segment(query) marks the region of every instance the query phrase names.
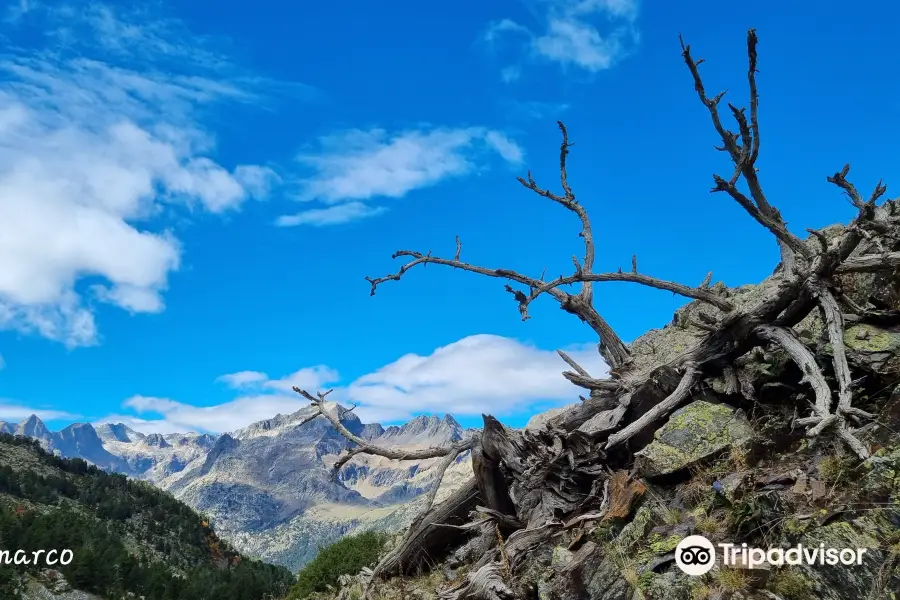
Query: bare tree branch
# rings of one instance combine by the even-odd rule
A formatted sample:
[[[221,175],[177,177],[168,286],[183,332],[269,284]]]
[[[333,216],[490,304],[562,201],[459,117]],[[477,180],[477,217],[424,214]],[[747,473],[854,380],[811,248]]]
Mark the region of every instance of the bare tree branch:
[[[571,367],[580,375],[584,377],[590,377],[589,373],[569,356],[568,354],[561,350],[557,350],[558,355]]]
[[[733,311],[733,305],[719,295],[703,287],[693,288],[684,284],[658,279],[654,277],[638,273],[634,265],[634,271],[627,273],[622,272],[591,274],[582,273],[566,277],[560,277],[535,288],[525,302],[526,306],[540,295],[556,288],[578,282],[606,282],[610,281],[631,282],[650,287],[671,292],[689,298],[700,300],[708,303],[725,312]]]
[[[816,278],[811,278],[807,284],[812,294],[816,297],[820,307],[828,336],[833,352],[833,362],[835,373],[839,388],[839,396],[838,413],[844,413],[852,404],[851,376],[847,360],[844,339],[844,326],[843,317],[837,301],[822,281]]]
[[[738,190],[734,182],[725,180],[718,175],[713,175],[716,186],[710,191],[715,192],[726,192],[759,223],[773,234],[779,241],[782,246],[806,256],[810,256],[811,252],[808,247],[803,244],[801,240],[787,230],[785,226],[781,221],[759,209],[757,205]]]
[[[855,272],[874,272],[895,269],[900,267],[900,252],[889,252],[880,254],[870,254],[849,258],[836,268],[835,273],[841,274]]]
[[[461,453],[471,448],[474,444],[474,438],[469,438],[470,442],[468,445],[461,444],[452,446],[450,451],[443,457],[437,466],[435,479],[425,501],[423,512],[429,511],[432,507],[443,480],[444,475],[446,471],[456,460]]]
[[[865,447],[848,429],[840,413],[836,414],[831,412],[831,392],[826,380],[812,353],[790,330],[781,327],[761,326],[754,331],[762,338],[777,344],[784,349],[805,375],[803,380],[811,385],[815,393],[815,402],[813,406],[816,416],[797,420],[798,424],[804,426],[815,425],[807,433],[807,437],[816,437],[830,427],[834,427],[836,434],[862,459],[868,458],[869,454]]]
[[[617,391],[621,389],[622,385],[619,380],[605,379],[599,379],[566,370],[562,375],[570,382],[579,387],[590,390],[598,390]]]
[[[696,364],[685,364],[685,371],[676,389],[666,398],[638,419],[608,438],[604,449],[608,450],[626,441],[659,420],[667,416],[679,406],[683,401],[689,397],[690,391],[700,374]]]
[[[846,164],[841,171],[835,173],[834,175],[827,177],[827,181],[836,185],[845,191],[851,203],[855,207],[861,211],[866,209],[866,203],[862,198],[855,185],[848,181],[846,177],[850,169],[850,165]],[[872,205],[878,197],[873,194]]]
[[[580,295],[573,295],[554,288],[545,291],[560,303],[561,308],[577,316],[589,325],[597,334],[601,343],[601,353],[606,361],[611,367],[622,366],[627,362],[629,354],[622,340],[596,310]],[[377,286],[388,281],[398,281],[410,269],[418,265],[438,264],[490,277],[510,280],[533,289],[544,285],[544,282],[508,269],[492,269],[459,261],[426,255],[414,251],[402,250],[394,253],[393,258],[404,256],[414,258],[410,262],[402,266],[396,273],[378,278],[365,277],[371,285],[370,295],[375,295]],[[527,310],[523,310],[523,301],[528,298],[524,293],[507,285],[506,290],[512,294],[519,303],[520,312],[525,320],[529,319]]]
[[[397,273],[379,278],[366,278],[372,286],[371,296],[375,293],[377,286],[387,281],[397,281],[410,269],[416,265],[430,263],[443,265],[490,277],[508,279],[529,287],[532,291],[528,296],[510,287],[506,288],[519,302],[524,321],[529,318],[527,308],[529,304],[543,294],[548,293],[561,303],[571,301],[573,297],[557,288],[581,282],[631,282],[681,295],[706,302],[725,312],[733,310],[733,305],[725,299],[703,286],[695,288],[682,284],[664,280],[634,272],[597,273],[589,274],[582,269],[581,273],[556,279],[549,282],[544,282],[507,269],[493,269],[411,251],[403,250],[394,253],[393,258],[405,256],[415,259],[402,266]]]
[[[421,460],[444,457],[451,454],[455,456],[464,451],[472,448],[475,442],[475,438],[468,438],[455,443],[448,447],[436,447],[423,449],[409,450],[385,448],[374,445],[354,434],[345,427],[339,418],[325,408],[325,398],[332,390],[323,393],[319,392],[316,397],[301,388],[293,387],[293,391],[299,394],[311,402],[318,410],[321,415],[328,419],[338,432],[345,438],[358,447],[349,451],[352,455],[363,454],[369,454],[395,460]],[[335,468],[338,469],[348,461],[351,456],[343,458],[336,463]]]
[[[813,354],[789,329],[765,325],[757,328],[756,333],[762,338],[778,345],[791,357],[804,374],[801,382],[807,383],[812,387],[815,397],[815,411],[820,419],[827,417],[830,413],[832,394],[824,375],[816,362]]]
[[[701,101],[708,110],[715,128],[723,142],[722,149],[729,154],[735,166],[735,173],[729,181],[715,174],[716,187],[712,191],[725,191],[761,224],[775,234],[781,248],[782,260],[788,274],[794,270],[794,252],[808,258],[811,254],[808,248],[795,236],[787,230],[779,211],[768,202],[758,178],[755,164],[759,151],[758,95],[756,82],[757,46],[758,40],[755,30],[750,29],[747,36],[748,52],[748,75],[750,91],[751,120],[749,126],[742,110],[731,105],[732,112],[739,124],[740,134],[735,134],[725,128],[719,114],[718,106],[725,92],[719,94],[712,98],[707,96],[698,68],[702,61],[694,61],[689,46],[680,38],[683,58],[693,77],[696,91]],[[743,175],[754,201],[747,198],[736,187],[738,174]],[[739,138],[744,144],[738,143]]]

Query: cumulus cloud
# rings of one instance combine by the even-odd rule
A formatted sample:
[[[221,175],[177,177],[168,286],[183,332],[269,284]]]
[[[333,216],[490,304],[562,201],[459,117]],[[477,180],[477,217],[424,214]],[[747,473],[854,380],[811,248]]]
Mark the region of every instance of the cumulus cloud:
[[[161,431],[230,431],[276,415],[293,413],[309,403],[290,391],[293,386],[312,392],[334,387],[329,399],[347,405],[356,405],[355,412],[366,422],[402,421],[420,413],[450,413],[456,416],[477,416],[486,410],[499,417],[535,410],[539,406],[567,404],[577,399],[578,391],[561,374],[567,367],[555,351],[542,349],[513,339],[492,335],[474,335],[437,349],[429,355],[408,354],[343,386],[332,386],[340,381],[338,372],[324,365],[305,368],[275,380],[261,371],[245,371],[224,375],[217,379],[244,394],[230,402],[210,407],[198,407],[171,399],[136,396],[124,404],[140,416],[111,415],[100,422],[122,422],[144,432]],[[565,348],[570,355],[596,377],[606,377],[608,369],[593,344]],[[148,419],[148,412],[157,416]]]
[[[465,175],[475,170],[476,160],[488,152],[497,153],[506,162],[519,164],[524,154],[517,144],[501,132],[477,127],[466,128],[436,128],[389,133],[382,129],[345,131],[320,138],[318,150],[298,156],[299,164],[311,170],[311,175],[302,181],[298,200],[305,202],[315,201],[324,204],[324,208],[308,209],[297,214],[283,216],[277,222],[280,226],[337,224],[374,216],[385,211],[385,207],[371,206],[364,202],[376,197],[399,198],[414,190],[429,187],[445,180]]]
[[[592,73],[611,68],[630,53],[639,40],[639,35],[636,25],[639,5],[638,0],[539,0],[537,4],[541,18],[536,30],[507,19],[491,23],[484,32],[483,39],[494,47],[502,43],[512,42],[516,48],[525,48],[525,55],[516,59],[522,61],[544,60],[565,66],[576,67]],[[501,69],[501,79],[509,83],[516,80],[521,76],[520,64],[511,64]]]
[[[217,73],[204,72],[213,59],[177,39],[166,41],[172,25],[147,19],[135,26],[108,9],[94,5],[88,10],[71,12],[72,21],[65,21],[66,8],[41,13],[36,9],[20,12],[16,24],[33,18],[59,42],[50,49],[21,49],[12,44],[0,63],[0,326],[38,334],[74,346],[96,343],[98,333],[90,300],[102,301],[135,313],[161,312],[169,274],[181,266],[181,246],[169,226],[172,211],[181,208],[219,213],[239,208],[245,200],[262,196],[276,176],[269,169],[253,164],[227,168],[213,160],[214,140],[201,121],[200,108],[221,101],[247,101],[251,94]],[[131,52],[129,60],[112,61],[109,45],[121,44],[121,52]],[[180,60],[181,70],[162,68],[157,60],[174,58]],[[98,282],[83,290],[77,286],[86,277]],[[9,25],[11,37],[15,38],[16,26]]]
[[[419,411],[471,416],[478,415],[487,410],[498,416],[526,410],[538,403],[553,402],[570,402],[577,397],[577,391],[560,373],[567,368],[555,351],[542,349],[508,338],[492,335],[474,335],[437,349],[429,355],[408,354],[374,372],[359,378],[349,386],[347,396],[360,405],[358,411],[375,417],[409,415]],[[595,376],[603,376],[608,372],[596,348],[579,347],[571,349],[571,356]]]

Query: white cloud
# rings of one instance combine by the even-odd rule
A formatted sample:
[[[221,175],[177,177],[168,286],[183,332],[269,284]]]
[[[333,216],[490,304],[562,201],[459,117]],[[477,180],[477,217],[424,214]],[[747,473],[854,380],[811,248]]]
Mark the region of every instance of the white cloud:
[[[290,396],[282,394],[263,394],[241,397],[227,403],[214,406],[198,407],[164,398],[137,396],[127,399],[122,406],[135,411],[139,416],[125,414],[111,415],[97,421],[97,423],[123,423],[137,431],[146,433],[207,432],[213,433],[230,432],[256,421],[267,419],[279,414],[288,414],[310,404],[295,393]],[[156,419],[149,415],[155,415],[160,415]]]
[[[361,202],[376,197],[399,198],[414,190],[429,187],[448,179],[465,175],[476,169],[476,160],[487,151],[495,152],[508,162],[517,163],[522,161],[522,151],[515,143],[500,132],[478,127],[465,128],[441,128],[403,131],[391,134],[382,129],[346,131],[320,138],[318,151],[301,154],[297,161],[312,170],[312,175],[302,181],[298,199],[302,201],[317,201],[333,209],[309,209],[296,215],[283,216],[277,223],[283,226],[304,224],[321,225],[342,223],[383,213],[384,207],[371,207]]]
[[[357,404],[355,411],[365,422],[403,421],[418,413],[450,413],[456,416],[477,416],[487,411],[499,417],[533,410],[538,405],[570,403],[578,398],[579,390],[560,375],[568,367],[555,351],[545,350],[511,339],[493,335],[474,335],[437,349],[428,356],[409,354],[342,387],[336,387],[328,398],[346,405]],[[279,379],[272,379],[262,371],[245,371],[224,375],[218,379],[246,394],[227,403],[209,407],[198,407],[169,399],[140,396],[131,397],[124,405],[141,416],[113,415],[99,422],[123,422],[143,432],[164,431],[232,431],[256,421],[294,412],[309,404],[301,396],[289,392],[294,385],[313,393],[326,390],[339,380],[339,374],[329,367],[320,365],[303,369]],[[595,377],[605,377],[609,372],[594,345],[582,345],[565,350]],[[144,418],[147,413],[157,414],[159,418]]]
[[[294,386],[306,389],[317,390],[325,385],[339,380],[338,372],[324,365],[318,365],[301,369],[284,377],[277,379],[270,379],[266,373],[257,371],[243,371],[221,376],[216,379],[235,389],[254,389],[261,390],[266,388],[290,392]]]
[[[1,370],[5,369],[6,365],[6,363],[2,355],[0,355],[0,370]]]
[[[485,41],[492,42],[499,40],[504,35],[508,33],[518,33],[530,36],[531,32],[525,27],[510,19],[503,19],[493,23],[487,28],[484,34]]]
[[[97,423],[123,423],[138,431],[146,433],[168,433],[194,431],[219,433],[233,431],[257,421],[271,418],[278,414],[289,414],[309,405],[308,401],[292,391],[293,385],[314,393],[323,389],[326,384],[337,381],[340,375],[334,370],[322,365],[302,369],[278,379],[270,379],[266,373],[255,371],[243,371],[220,376],[217,380],[231,387],[249,393],[234,400],[214,406],[200,407],[165,398],[137,395],[124,401],[123,408],[131,409],[139,415],[118,414],[99,419]],[[146,415],[158,415],[155,419]]]
[[[48,409],[35,409],[7,400],[0,398],[0,421],[17,422],[29,417],[33,414],[42,420],[71,420],[78,419],[79,415],[74,414],[63,411]]]
[[[276,224],[281,227],[287,227],[303,225],[323,226],[341,224],[379,215],[387,211],[386,207],[375,206],[371,207],[361,202],[354,201],[324,208],[306,210],[292,215],[283,215],[276,220]]]
[[[545,350],[507,338],[493,335],[474,335],[437,349],[429,356],[409,354],[373,373],[361,377],[349,386],[347,397],[360,404],[360,412],[375,415],[397,413],[413,414],[418,411],[472,415],[488,412],[498,416],[511,414],[542,402],[570,402],[578,398],[578,389],[561,376],[561,372],[568,368],[555,351]],[[596,348],[579,347],[571,352],[572,357],[594,376],[601,376],[608,372]]]
[[[219,377],[216,381],[222,382],[231,387],[237,389],[255,384],[259,384],[268,380],[268,374],[257,371],[242,371],[237,373],[227,374]]]
[[[160,18],[135,8],[127,21],[123,19],[119,10],[103,4],[93,3],[86,6],[63,6],[52,9],[58,18],[79,21],[92,30],[93,36],[104,49],[123,57],[147,56],[186,61],[209,68],[229,68],[229,64],[221,55],[204,47],[212,41],[186,29],[178,20]],[[72,29],[64,25],[56,30],[57,34],[65,39],[71,39]]]
[[[275,380],[269,380],[263,383],[263,387],[290,392],[295,386],[310,391],[318,391],[327,384],[333,383],[339,380],[339,376],[338,372],[324,365],[318,365],[313,367],[304,368],[282,378]]]
[[[609,69],[630,53],[640,38],[635,24],[638,14],[639,0],[538,0],[541,17],[541,32],[537,33],[519,23],[506,19],[490,24],[483,35],[484,40],[493,45],[498,44],[512,32],[525,41],[527,49],[525,58],[546,60],[566,66],[574,66],[592,73]],[[519,65],[505,66],[501,71],[501,79],[508,82],[518,79],[521,73]]]
[[[72,28],[60,19],[68,13],[73,23],[96,34],[71,37],[72,52],[14,48],[0,58],[0,285],[0,327],[36,333],[71,346],[95,344],[98,334],[90,298],[134,312],[158,312],[164,309],[163,295],[169,274],[181,266],[181,246],[167,226],[172,210],[181,207],[218,213],[236,209],[245,201],[265,194],[275,175],[265,167],[246,165],[230,170],[211,159],[213,136],[204,128],[198,108],[219,100],[246,101],[253,96],[221,75],[221,60],[214,75],[205,71],[215,56],[180,39],[168,40],[164,35],[173,31],[171,23],[158,23],[147,17],[138,26],[121,20],[107,8],[94,5],[82,12],[64,9],[38,14],[57,39]],[[117,43],[132,59],[112,65],[107,50]],[[182,70],[162,69],[153,59],[179,59]],[[22,24],[39,11],[25,7],[15,21]],[[86,277],[101,281],[83,291],[76,285]]]
[[[503,159],[511,163],[521,163],[523,159],[523,153],[520,147],[512,141],[504,134],[496,131],[489,131],[485,136],[485,141],[500,154]]]

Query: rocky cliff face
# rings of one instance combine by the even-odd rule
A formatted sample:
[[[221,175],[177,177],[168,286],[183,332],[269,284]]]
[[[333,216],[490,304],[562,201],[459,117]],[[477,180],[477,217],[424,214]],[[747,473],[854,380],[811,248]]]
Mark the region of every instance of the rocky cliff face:
[[[433,483],[435,459],[424,461],[391,461],[364,455],[346,465],[335,479],[330,468],[348,443],[322,416],[306,423],[312,409],[304,409],[289,415],[280,415],[219,436],[204,434],[143,434],[120,424],[74,424],[52,433],[35,415],[18,424],[0,422],[0,431],[32,437],[47,449],[66,457],[79,457],[106,470],[145,480],[167,491],[210,518],[218,531],[241,551],[296,570],[312,558],[320,547],[353,530],[374,528],[392,530],[406,526],[415,515],[418,504]],[[342,424],[355,434],[380,445],[413,449],[446,444],[462,438],[467,432],[451,417],[420,416],[401,426],[382,427],[378,424],[364,424],[352,413],[342,411]],[[463,456],[444,478],[442,497],[461,483],[471,470],[468,456]]]

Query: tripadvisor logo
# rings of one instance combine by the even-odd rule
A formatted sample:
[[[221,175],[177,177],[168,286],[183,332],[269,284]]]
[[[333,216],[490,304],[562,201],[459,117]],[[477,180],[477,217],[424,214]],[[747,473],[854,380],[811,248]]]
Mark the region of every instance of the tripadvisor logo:
[[[685,573],[692,576],[702,575],[711,570],[715,563],[715,548],[709,540],[702,536],[692,535],[681,540],[675,550],[675,557],[676,565]]]
[[[807,547],[800,544],[791,548],[771,548],[767,550],[760,548],[751,548],[745,543],[738,546],[732,543],[720,543],[719,546],[722,565],[740,565],[751,568],[766,564],[775,566],[788,565],[860,565],[867,548],[826,548],[823,543],[816,547]],[[709,572],[716,563],[716,548],[707,538],[697,535],[685,537],[675,548],[675,563],[686,575],[699,576]]]

